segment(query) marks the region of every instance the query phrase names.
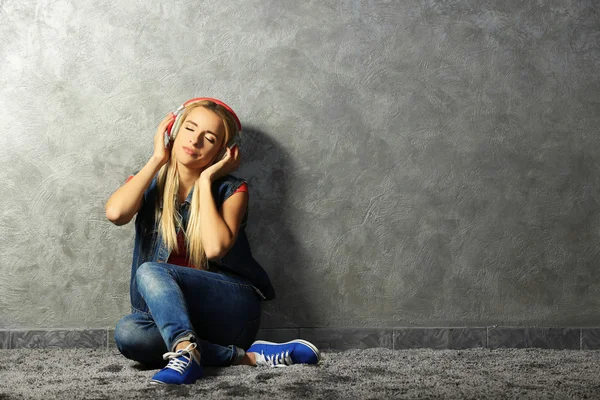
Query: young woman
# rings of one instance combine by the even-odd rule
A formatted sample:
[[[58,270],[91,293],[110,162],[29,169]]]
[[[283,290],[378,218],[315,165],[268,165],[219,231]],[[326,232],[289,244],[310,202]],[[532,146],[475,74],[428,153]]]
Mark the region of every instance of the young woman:
[[[317,364],[321,354],[313,344],[299,339],[284,343],[254,341],[260,325],[261,302],[275,298],[275,292],[265,271],[252,255],[245,231],[248,215],[248,188],[245,180],[230,175],[240,164],[239,146],[227,147],[242,129],[239,120],[230,107],[216,99],[198,98],[185,103],[181,113],[167,115],[160,123],[154,137],[154,153],[144,167],[126,181],[106,202],[106,217],[116,225],[127,224],[136,214],[135,227],[136,231],[130,282],[131,314],[125,316],[116,325],[114,338],[118,349],[126,357],[147,365],[163,368],[153,376],[151,383],[190,384],[202,376],[203,366],[255,365],[282,366],[298,363]],[[164,132],[172,128],[171,140],[165,148]]]

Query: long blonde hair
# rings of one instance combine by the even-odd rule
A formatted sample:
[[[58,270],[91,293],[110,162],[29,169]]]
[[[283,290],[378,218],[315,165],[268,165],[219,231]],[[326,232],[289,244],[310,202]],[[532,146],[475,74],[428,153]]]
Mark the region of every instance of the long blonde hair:
[[[189,212],[189,218],[187,227],[182,227],[182,217],[177,211],[179,184],[178,164],[174,154],[174,147],[172,147],[169,161],[162,166],[158,173],[157,183],[158,197],[155,207],[155,221],[160,221],[160,231],[164,242],[170,252],[174,250],[179,251],[177,240],[176,226],[180,228],[184,235],[188,258],[193,267],[197,269],[207,269],[208,260],[202,244],[201,235],[200,212],[200,182],[196,179],[193,189],[193,194]],[[225,129],[225,136],[218,153],[220,153],[229,141],[238,131],[236,121],[226,108],[209,100],[203,100],[186,106],[182,118],[184,122],[191,110],[197,107],[203,107],[212,111],[222,119]],[[160,208],[162,203],[162,213]]]

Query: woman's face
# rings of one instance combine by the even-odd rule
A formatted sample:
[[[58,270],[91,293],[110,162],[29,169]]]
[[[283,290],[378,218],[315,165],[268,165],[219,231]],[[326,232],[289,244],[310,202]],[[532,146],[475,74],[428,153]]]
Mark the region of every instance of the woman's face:
[[[203,168],[211,165],[213,160],[221,148],[225,135],[225,130],[222,119],[211,111],[202,107],[195,107],[187,116],[177,133],[174,143],[174,150],[176,158],[181,163],[192,169]],[[192,154],[186,152],[186,147]]]

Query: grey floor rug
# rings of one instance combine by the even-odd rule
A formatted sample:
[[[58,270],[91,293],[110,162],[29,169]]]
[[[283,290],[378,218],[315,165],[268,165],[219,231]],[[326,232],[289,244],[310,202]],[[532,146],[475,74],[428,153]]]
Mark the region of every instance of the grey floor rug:
[[[250,398],[287,399],[426,399],[430,398],[467,399],[517,398],[566,399],[600,398],[600,351],[526,349],[497,349],[439,350],[429,349],[391,350],[380,348],[360,350],[322,351],[322,359],[318,365],[295,365],[284,368],[237,366],[222,368],[205,368],[205,376],[194,384],[165,387],[156,387],[148,383],[158,369],[145,369],[141,365],[122,356],[117,350],[73,349],[47,349],[30,349],[0,350],[0,399],[137,399],[160,398],[176,399],[185,398],[211,399]]]

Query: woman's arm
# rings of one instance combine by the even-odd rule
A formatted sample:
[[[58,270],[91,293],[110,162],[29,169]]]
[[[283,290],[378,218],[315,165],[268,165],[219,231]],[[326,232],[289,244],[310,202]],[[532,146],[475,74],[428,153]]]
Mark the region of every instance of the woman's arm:
[[[233,195],[226,199],[221,208],[221,213],[218,212],[216,205],[211,192],[212,181],[207,178],[200,178],[200,210],[202,242],[206,255],[209,260],[222,258],[229,250],[233,245],[237,237],[240,225],[248,204],[248,193],[244,192]]]
[[[139,172],[131,179],[114,192],[108,200],[105,206],[106,217],[116,225],[123,225],[128,223],[139,210],[143,199],[143,195],[148,188],[154,176],[164,164],[153,156]]]

